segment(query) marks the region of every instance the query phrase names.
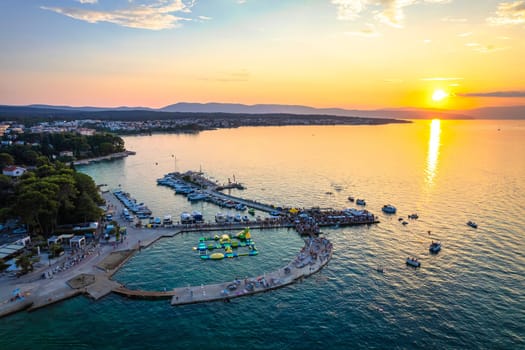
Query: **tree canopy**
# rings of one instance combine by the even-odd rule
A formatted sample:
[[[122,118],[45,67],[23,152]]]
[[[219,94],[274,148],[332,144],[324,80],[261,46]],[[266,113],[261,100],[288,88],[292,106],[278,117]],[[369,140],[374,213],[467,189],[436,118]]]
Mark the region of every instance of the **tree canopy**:
[[[0,220],[11,217],[18,218],[23,223],[27,225],[30,231],[47,237],[56,229],[57,225],[73,224],[93,221],[97,221],[102,213],[99,207],[103,202],[92,178],[87,175],[79,173],[59,162],[52,164],[46,164],[24,174],[19,181],[13,181],[6,177],[0,177],[0,191],[2,195],[0,200],[3,208],[0,212]]]

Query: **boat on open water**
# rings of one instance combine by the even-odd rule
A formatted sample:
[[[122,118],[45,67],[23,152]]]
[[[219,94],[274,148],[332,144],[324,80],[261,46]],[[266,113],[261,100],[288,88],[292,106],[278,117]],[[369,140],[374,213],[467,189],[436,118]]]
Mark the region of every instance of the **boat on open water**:
[[[435,242],[433,240],[429,247],[429,251],[432,253],[438,253],[441,249],[441,242]]]
[[[416,258],[412,257],[407,257],[406,262],[406,264],[415,267],[419,267],[421,266],[421,262]]]
[[[393,205],[387,204],[382,207],[382,211],[385,213],[390,214],[395,214],[397,210]]]
[[[474,221],[470,221],[470,219],[467,223],[467,225],[473,228],[478,228],[478,226]]]

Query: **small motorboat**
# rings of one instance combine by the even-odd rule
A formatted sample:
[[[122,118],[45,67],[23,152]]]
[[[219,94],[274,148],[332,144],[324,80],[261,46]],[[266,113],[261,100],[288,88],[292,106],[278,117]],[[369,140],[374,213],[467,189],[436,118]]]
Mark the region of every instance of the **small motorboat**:
[[[473,228],[477,228],[479,226],[474,222],[469,220],[467,223],[467,225]]]
[[[436,242],[432,241],[431,245],[429,247],[429,251],[432,253],[438,253],[441,249],[441,244],[440,242]]]
[[[407,221],[403,221],[402,223],[403,225],[407,225],[409,223]]]
[[[382,211],[385,213],[390,214],[395,214],[397,210],[393,205],[387,204],[382,207]]]
[[[355,200],[353,196],[349,196],[348,199],[350,202],[354,202],[354,200]]]
[[[357,199],[356,202],[357,205],[361,205],[365,206],[366,205],[366,201],[363,199]]]
[[[417,258],[410,257],[407,257],[406,262],[406,264],[415,267],[420,267],[421,265],[420,260],[419,262]]]
[[[400,220],[400,222],[404,220],[403,217],[399,217],[398,220],[399,222]]]
[[[383,266],[377,266],[375,270],[380,273],[384,273],[384,270]]]
[[[409,217],[407,218],[412,219],[418,219],[418,214],[416,213],[414,213],[407,216]]]

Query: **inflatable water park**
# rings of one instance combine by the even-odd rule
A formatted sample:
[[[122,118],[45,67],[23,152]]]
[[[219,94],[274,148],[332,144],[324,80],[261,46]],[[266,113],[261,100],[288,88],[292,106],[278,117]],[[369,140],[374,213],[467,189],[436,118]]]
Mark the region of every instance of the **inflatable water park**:
[[[253,240],[252,240],[249,228],[247,228],[234,235],[224,234],[220,235],[216,235],[213,237],[200,237],[199,242],[197,247],[193,247],[193,251],[198,251],[200,258],[206,260],[220,260],[226,258],[234,258],[244,256],[254,256],[258,254],[258,251]]]

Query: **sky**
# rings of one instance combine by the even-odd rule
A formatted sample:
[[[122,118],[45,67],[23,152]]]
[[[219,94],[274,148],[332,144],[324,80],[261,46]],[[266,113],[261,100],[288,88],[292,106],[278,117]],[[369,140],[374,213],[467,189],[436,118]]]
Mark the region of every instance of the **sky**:
[[[322,108],[334,107],[354,109],[407,108],[436,108],[458,110],[490,106],[525,105],[525,1],[416,0],[1,0],[0,8],[0,104],[11,105],[46,104],[80,106],[143,106],[156,108],[179,102],[214,102],[256,104],[261,103],[303,105]]]

